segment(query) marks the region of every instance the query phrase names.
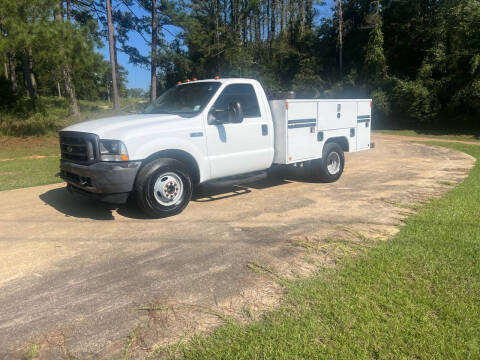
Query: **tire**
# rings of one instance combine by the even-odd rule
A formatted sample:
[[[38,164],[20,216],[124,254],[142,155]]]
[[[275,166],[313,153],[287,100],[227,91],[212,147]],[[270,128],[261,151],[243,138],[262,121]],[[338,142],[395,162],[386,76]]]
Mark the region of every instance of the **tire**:
[[[174,159],[164,158],[159,158],[147,164],[142,168],[137,176],[134,192],[138,205],[142,211],[152,218],[159,218],[166,217],[178,214],[187,206],[192,196],[193,188],[191,176],[185,167],[181,162]]]
[[[323,151],[322,158],[312,162],[311,169],[312,177],[316,180],[329,183],[337,181],[341,176],[343,172],[345,163],[345,159],[343,150],[337,143],[332,142],[325,144]]]

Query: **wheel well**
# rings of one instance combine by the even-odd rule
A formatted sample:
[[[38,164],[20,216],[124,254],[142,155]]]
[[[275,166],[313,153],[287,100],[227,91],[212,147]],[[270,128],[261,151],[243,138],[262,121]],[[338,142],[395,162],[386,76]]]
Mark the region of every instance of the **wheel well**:
[[[334,142],[338,144],[342,149],[344,152],[348,152],[349,150],[349,143],[346,137],[332,137],[334,138],[330,138],[325,142],[327,143]]]
[[[142,161],[142,167],[148,163],[156,159],[161,158],[169,158],[177,160],[181,162],[186,166],[189,171],[191,176],[192,176],[192,180],[194,184],[198,184],[200,181],[200,172],[199,167],[196,161],[192,155],[185,151],[172,149],[164,150],[158,152],[151,155],[147,158]]]

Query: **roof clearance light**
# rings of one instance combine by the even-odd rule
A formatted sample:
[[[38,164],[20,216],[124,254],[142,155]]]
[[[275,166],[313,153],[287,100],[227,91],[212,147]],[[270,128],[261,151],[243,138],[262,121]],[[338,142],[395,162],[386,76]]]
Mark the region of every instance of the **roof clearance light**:
[[[181,85],[182,83],[183,82],[179,81],[178,80],[177,85]]]
[[[192,80],[193,81],[197,81],[198,80],[195,76]]]
[[[214,78],[215,80],[219,80],[220,78],[217,74]]]
[[[186,81],[188,84],[190,81],[190,79],[187,78]]]

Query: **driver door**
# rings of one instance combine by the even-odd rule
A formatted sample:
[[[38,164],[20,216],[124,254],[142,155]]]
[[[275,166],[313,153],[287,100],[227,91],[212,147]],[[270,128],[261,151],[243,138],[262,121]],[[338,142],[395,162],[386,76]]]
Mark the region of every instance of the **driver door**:
[[[206,130],[208,155],[211,167],[211,178],[217,178],[264,169],[270,166],[272,155],[270,140],[272,129],[268,129],[268,125],[264,111],[261,110],[254,87],[250,84],[232,84],[225,87],[210,110],[208,118],[211,118],[213,111],[221,122],[220,124],[210,124],[207,119]],[[241,104],[244,116],[243,121],[239,123],[228,123],[228,105],[233,102],[237,102]]]

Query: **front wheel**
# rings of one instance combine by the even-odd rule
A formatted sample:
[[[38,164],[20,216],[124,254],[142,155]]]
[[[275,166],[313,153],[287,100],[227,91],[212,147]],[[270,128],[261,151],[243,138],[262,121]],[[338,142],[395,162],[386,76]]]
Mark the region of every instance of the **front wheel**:
[[[338,180],[341,176],[343,172],[344,168],[345,160],[344,153],[341,147],[336,143],[326,143],[323,150],[323,155],[321,159],[316,160],[312,162],[312,176],[317,180],[325,182],[334,182]]]
[[[158,218],[170,216],[180,213],[187,205],[191,198],[193,189],[191,177],[182,163],[174,159],[160,158],[149,163],[142,168],[138,174],[135,186],[135,197],[139,206],[145,213],[154,218]]]

